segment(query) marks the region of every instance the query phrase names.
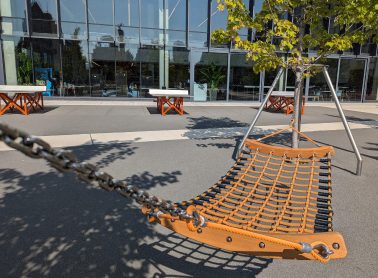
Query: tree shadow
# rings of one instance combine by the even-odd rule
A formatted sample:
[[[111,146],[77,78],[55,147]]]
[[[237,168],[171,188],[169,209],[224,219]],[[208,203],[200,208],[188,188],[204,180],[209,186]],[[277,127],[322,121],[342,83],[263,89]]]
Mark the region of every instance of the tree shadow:
[[[211,275],[215,277],[254,277],[258,274],[272,262],[272,259],[260,258],[214,248],[179,235],[174,233],[160,238],[157,242],[150,245],[140,245],[140,252],[149,258],[150,263],[154,265],[157,270],[152,277],[181,277],[178,275],[172,276],[164,270],[167,268],[180,272],[185,268],[185,277],[188,275],[191,277],[210,277]]]
[[[218,128],[239,127],[244,127],[248,126],[248,123],[243,122],[229,118],[230,117],[212,118],[203,116],[201,117],[188,117],[189,123],[187,127],[189,129],[199,129]]]
[[[101,167],[105,167],[117,160],[126,160],[130,156],[135,154],[135,152],[138,148],[134,146],[129,142],[120,142],[114,141],[106,144],[100,144],[88,145],[84,148],[79,146],[80,147],[74,147],[68,148],[71,150],[77,155],[80,160],[96,159],[96,165],[101,168]]]
[[[353,116],[345,116],[347,120],[347,121],[354,122],[362,122],[363,124],[367,124],[371,123],[376,125],[374,126],[378,126],[378,120],[369,118],[364,118]],[[327,114],[325,115],[327,116],[340,119],[341,120],[339,115],[335,115]]]
[[[368,142],[366,143],[372,147],[364,147],[362,148],[366,150],[378,152],[378,143]],[[376,156],[368,156],[373,159],[378,160],[378,155]],[[365,155],[366,157],[366,154]]]
[[[269,264],[270,260],[259,259],[242,256],[218,250],[214,251],[214,255],[202,255],[197,258],[198,262],[189,264],[189,254],[183,263],[181,256],[172,256],[172,252],[185,248],[187,242],[191,241],[174,234],[167,237],[163,236],[154,225],[148,225],[146,220],[135,203],[116,194],[96,189],[77,180],[73,174],[61,174],[47,168],[26,176],[20,171],[13,169],[0,169],[0,249],[3,255],[0,261],[0,273],[8,277],[39,277],[44,276],[59,277],[63,276],[78,277],[117,277],[121,276],[132,277],[146,277],[155,269],[155,277],[170,275],[160,273],[161,265],[166,272],[167,267],[190,276],[198,274],[205,275],[214,273],[221,277],[224,272],[238,277],[247,273],[251,275],[260,272]],[[135,148],[126,143],[115,147],[108,145],[97,145],[73,148],[82,161],[95,157],[101,166],[109,166],[116,158],[124,159],[135,153]],[[147,171],[125,178],[129,184],[138,186],[146,190],[179,182],[180,170],[174,170],[155,175]],[[157,246],[177,238],[182,238],[181,242],[177,242],[171,252],[159,252]],[[196,243],[201,249],[210,247]],[[225,260],[219,260],[219,256],[226,256]],[[214,261],[218,258],[219,263],[214,266]],[[232,269],[228,268],[237,265]]]

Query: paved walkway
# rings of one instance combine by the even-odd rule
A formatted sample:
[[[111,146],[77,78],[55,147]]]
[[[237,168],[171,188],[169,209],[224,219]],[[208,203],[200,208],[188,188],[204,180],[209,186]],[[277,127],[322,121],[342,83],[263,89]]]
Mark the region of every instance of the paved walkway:
[[[30,159],[15,151],[0,151],[0,277],[257,277],[375,277],[378,272],[378,253],[377,230],[378,208],[378,173],[377,169],[378,153],[378,113],[365,113],[362,106],[359,111],[345,110],[364,161],[362,176],[354,176],[356,161],[335,109],[326,107],[313,107],[309,106],[303,118],[303,128],[317,142],[334,146],[336,153],[332,163],[334,230],[343,233],[348,249],[348,258],[324,265],[310,261],[274,260],[249,256],[220,250],[186,239],[159,226],[148,224],[137,205],[114,194],[84,185],[70,174],[61,174],[52,169],[43,161]],[[188,107],[187,114],[181,117],[174,115],[162,117],[144,106],[81,106],[65,105],[49,109],[44,113],[34,113],[27,117],[17,114],[10,114],[0,117],[0,121],[16,126],[36,135],[42,135],[54,144],[66,147],[75,152],[80,160],[96,164],[114,176],[162,197],[175,201],[186,200],[206,190],[224,174],[234,162],[235,147],[240,141],[240,136],[247,127],[256,111],[255,107]],[[257,133],[264,133],[288,124],[290,118],[281,113],[264,113],[258,123]],[[83,146],[78,138],[84,134],[82,143],[90,143]]]
[[[248,127],[235,127],[231,128],[219,128],[197,129],[165,130],[148,131],[126,132],[104,133],[77,134],[63,135],[39,136],[48,142],[53,147],[70,147],[86,145],[103,144],[115,144],[135,142],[151,142],[158,141],[181,140],[217,138],[228,138],[242,136],[247,132]],[[344,130],[343,122],[333,122],[329,123],[321,123],[303,124],[301,130],[305,132],[331,131]],[[271,133],[287,127],[287,125],[268,125],[266,126],[256,126],[251,135],[261,135]],[[362,129],[378,127],[378,121],[360,122],[353,122],[349,123],[350,129]],[[13,150],[0,141],[0,151],[6,151]]]

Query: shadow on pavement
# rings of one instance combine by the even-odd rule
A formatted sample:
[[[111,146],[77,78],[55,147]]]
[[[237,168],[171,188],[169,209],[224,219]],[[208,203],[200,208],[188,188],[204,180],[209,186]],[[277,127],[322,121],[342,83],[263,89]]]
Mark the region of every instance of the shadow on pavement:
[[[182,277],[210,277],[211,275],[214,277],[254,277],[271,263],[273,259],[259,258],[250,256],[221,250],[197,242],[174,233],[160,238],[158,242],[150,245],[141,245],[140,252],[149,258],[150,263],[155,266],[157,270],[151,277],[181,277],[179,275],[171,275],[165,271],[167,267],[180,273],[185,274]]]
[[[42,170],[30,175],[23,175],[21,171],[14,169],[0,169],[0,248],[1,252],[0,273],[5,277],[59,277],[63,276],[76,277],[146,277],[155,272],[154,277],[168,277],[167,268],[180,272],[187,276],[203,275],[208,276],[214,274],[218,277],[252,275],[259,273],[269,264],[270,260],[253,258],[217,250],[191,241],[174,234],[164,236],[156,230],[154,225],[149,225],[137,206],[129,200],[121,197],[114,192],[106,192],[81,183],[71,174],[60,174],[43,165]],[[109,166],[114,159],[125,159],[134,153],[135,149],[126,144],[122,146],[89,146],[82,148],[75,148],[75,152],[82,161],[95,157],[101,166]],[[147,171],[127,178],[128,183],[147,189],[179,182],[180,170],[155,175]]]
[[[196,118],[192,117],[188,117],[189,123],[187,127],[189,129],[197,129],[216,128],[239,127],[247,127],[249,123],[242,122],[226,117],[216,118],[212,118],[203,116]]]

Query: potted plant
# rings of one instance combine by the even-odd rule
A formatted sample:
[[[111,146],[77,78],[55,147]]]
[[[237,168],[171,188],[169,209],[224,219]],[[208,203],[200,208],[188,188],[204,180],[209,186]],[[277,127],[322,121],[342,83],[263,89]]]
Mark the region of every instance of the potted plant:
[[[31,58],[26,54],[27,53],[22,52],[18,52],[18,61],[17,76],[17,80],[20,85],[30,85],[31,83],[32,62]]]
[[[217,66],[213,63],[210,64],[210,65],[200,71],[203,79],[204,79],[204,82],[208,84],[209,96],[210,100],[215,100],[217,99],[217,95],[219,88],[220,84],[224,81],[225,77],[225,76],[222,72],[222,68],[218,66]]]

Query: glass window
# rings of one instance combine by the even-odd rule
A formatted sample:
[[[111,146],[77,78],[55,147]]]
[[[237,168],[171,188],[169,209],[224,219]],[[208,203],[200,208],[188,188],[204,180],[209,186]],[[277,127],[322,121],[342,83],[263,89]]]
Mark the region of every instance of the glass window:
[[[57,8],[55,0],[31,0],[30,4],[31,6],[31,15],[32,21],[31,23],[32,31],[34,35],[56,36],[57,32]]]
[[[78,22],[85,23],[86,21],[85,1],[77,0],[60,0],[60,8],[61,20],[63,21],[74,22]]]
[[[322,72],[320,72],[315,75],[311,77],[310,76],[309,95],[309,100],[320,101],[327,101],[331,100],[331,93],[324,76]],[[332,81],[333,85],[336,90],[336,82],[338,66],[338,59],[335,59],[327,58],[324,64],[329,66],[328,67],[328,72]]]
[[[161,88],[160,83],[164,83],[163,77],[159,79],[159,58],[163,50],[158,49],[154,48],[140,48],[138,55],[138,59],[141,63],[141,88],[142,88],[141,92],[142,96],[146,96],[149,88]],[[163,76],[164,72],[164,71],[160,72]],[[164,66],[162,63],[162,67]]]
[[[249,41],[251,37],[251,30],[246,29],[248,28],[242,28],[244,29],[239,30],[239,35],[240,35],[242,39],[246,39],[248,36],[249,34]],[[247,10],[250,10],[250,14],[252,14],[253,10],[253,8],[252,1],[248,0],[243,0],[243,2]]]
[[[218,4],[217,1],[213,0],[211,2],[211,31],[213,31],[220,28],[225,29],[227,25],[227,13],[226,9],[223,11],[219,11],[217,7]]]
[[[139,28],[137,27],[130,27],[120,26],[116,26],[116,38],[118,42],[122,43],[139,44]]]
[[[166,33],[166,45],[171,46],[181,47],[185,47],[186,45],[186,33],[185,31],[181,31],[167,30]]]
[[[168,9],[166,14],[167,18],[165,21],[167,25],[165,27],[169,31],[166,31],[166,44],[172,46],[186,46],[186,0],[166,0],[167,9]]]
[[[89,23],[113,25],[113,8],[112,1],[110,0],[88,0],[88,19]]]
[[[8,38],[4,36],[2,40],[3,60],[4,66],[5,84],[10,85],[23,85],[32,83],[32,60],[30,50],[30,45],[28,40],[24,38],[16,37]]]
[[[221,100],[226,100],[227,86],[226,87],[227,79],[227,54],[225,53],[194,52],[192,56],[195,64],[195,75],[194,79],[196,84],[200,84],[205,88],[207,88],[207,97],[210,101]]]
[[[378,58],[376,57],[370,59],[367,88],[366,95],[366,100],[378,100]]]
[[[114,41],[114,30],[113,26],[107,25],[101,25],[93,24],[89,24],[89,39],[93,41],[97,41],[112,42]]]
[[[115,57],[116,49],[112,43],[98,42],[89,42],[90,68],[91,66],[91,92],[92,96],[112,97],[117,95],[115,80]]]
[[[189,89],[190,74],[189,65],[189,52],[185,50],[176,49],[172,49],[168,51],[169,58],[168,83],[168,88],[185,89]]]
[[[168,17],[166,29],[180,30],[185,31],[186,27],[186,1],[184,0],[165,0],[167,1],[168,13]]]
[[[11,35],[20,36],[27,35],[27,26],[26,19],[22,18],[15,18],[1,17],[0,22],[0,28],[3,35]]]
[[[81,23],[63,22],[62,20],[61,25],[62,37],[68,39],[86,39],[87,37],[87,28],[85,23]]]
[[[0,16],[11,17],[26,18],[25,0],[0,0]]]
[[[90,91],[89,84],[89,72],[88,49],[88,45],[86,41],[72,40],[63,40],[62,57],[63,80],[62,93],[63,96],[82,96],[89,95]]]
[[[337,91],[337,94],[340,100],[345,101],[359,101],[361,100],[363,80],[364,79],[365,59],[341,59],[340,64],[339,79]]]
[[[189,0],[189,44],[193,46],[205,47],[207,46],[207,42],[208,10],[208,2],[201,0]]]
[[[211,32],[212,32],[217,29],[226,29],[227,25],[227,10],[221,11],[218,10],[217,5],[218,5],[217,1],[213,0],[211,3],[211,18],[210,22],[211,26]],[[212,46],[215,47],[226,47],[229,45],[227,44],[222,44],[214,43],[213,41]]]
[[[140,64],[137,60],[138,50],[138,46],[132,46],[127,48],[121,44],[116,50],[116,75],[115,79],[116,83],[117,96],[122,96],[135,98],[140,97]]]
[[[115,25],[118,26],[131,26],[138,27],[139,25],[139,7],[138,0],[114,0],[115,6]]]
[[[162,29],[152,29],[142,28],[141,31],[141,43],[143,44],[150,45],[163,45],[164,43],[164,34]]]
[[[31,0],[31,15],[32,19],[51,20],[56,20],[57,16],[57,13],[56,0]]]
[[[230,64],[230,100],[246,100],[259,101],[260,73],[254,73],[252,67],[254,63],[250,61],[246,61],[246,57],[245,54],[232,54]]]
[[[163,0],[140,0],[141,4],[141,27],[152,28],[158,28],[162,29],[164,28],[164,24],[163,11],[164,5]]]
[[[263,4],[264,0],[254,0],[256,1],[252,1],[254,2],[253,13],[255,15],[261,11],[262,9]]]
[[[60,95],[61,68],[60,65],[61,61],[60,54],[60,40],[44,39],[33,39],[32,44],[33,54],[32,52],[34,71],[34,77],[36,85],[46,85],[51,91],[51,95]]]

